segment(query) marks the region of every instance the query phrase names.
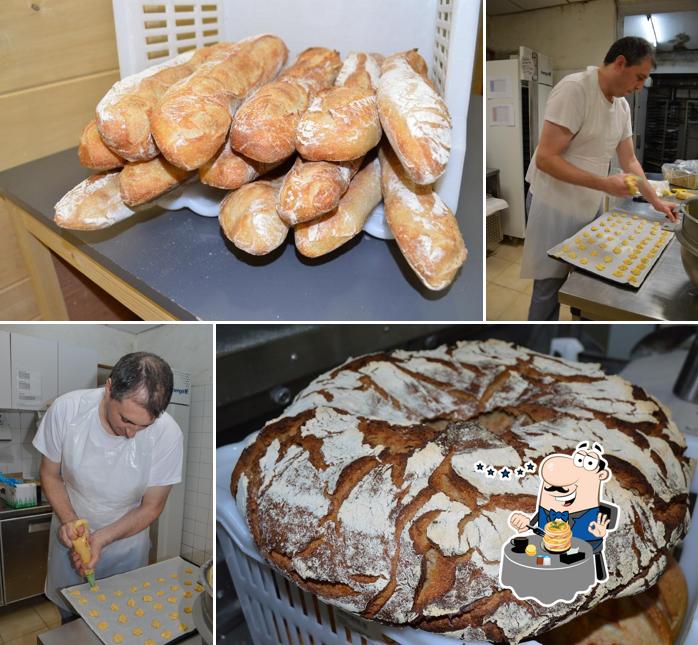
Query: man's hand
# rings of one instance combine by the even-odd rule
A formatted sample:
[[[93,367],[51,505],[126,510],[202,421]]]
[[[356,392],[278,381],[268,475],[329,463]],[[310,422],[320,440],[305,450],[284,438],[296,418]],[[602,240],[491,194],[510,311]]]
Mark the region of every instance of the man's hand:
[[[678,221],[678,215],[673,211],[678,208],[678,204],[672,203],[658,199],[652,203],[652,207],[657,211],[665,215],[666,218],[673,222]]]
[[[86,572],[95,569],[100,558],[103,549],[108,543],[104,533],[98,530],[89,535],[88,541],[90,546],[91,560],[87,563],[83,563],[79,554],[72,550],[71,557],[76,571],[82,576],[87,576]]]
[[[607,530],[607,526],[610,521],[610,517],[606,517],[600,512],[599,512],[596,520],[589,523],[588,530],[591,534],[599,538],[603,538],[606,534]]]
[[[637,180],[634,175],[624,173],[622,174],[616,174],[606,177],[603,183],[603,191],[610,195],[621,198],[627,198],[632,196],[636,193],[637,187]],[[630,191],[633,186],[634,190]]]
[[[70,549],[74,548],[72,542],[83,534],[85,529],[83,525],[75,529],[74,524],[74,520],[61,525],[58,532],[58,537],[63,544]]]
[[[525,515],[521,513],[514,513],[510,519],[510,523],[513,528],[520,532],[523,532],[527,530],[530,519]]]

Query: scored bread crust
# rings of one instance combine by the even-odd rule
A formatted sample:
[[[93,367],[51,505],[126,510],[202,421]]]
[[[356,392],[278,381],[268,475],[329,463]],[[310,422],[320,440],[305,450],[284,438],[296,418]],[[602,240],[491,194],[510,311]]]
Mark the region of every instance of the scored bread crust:
[[[279,417],[253,436],[233,471],[231,489],[261,552],[273,567],[325,601],[368,618],[394,624],[405,624],[467,640],[520,641],[570,620],[608,598],[633,595],[654,584],[666,564],[667,553],[684,537],[688,524],[687,496],[691,463],[683,454],[686,443],[665,408],[645,391],[616,376],[607,376],[595,365],[576,363],[536,353],[501,341],[469,342],[422,352],[399,351],[356,358],[314,380]],[[529,460],[537,464],[553,452],[571,452],[582,439],[600,442],[613,475],[604,488],[604,497],[621,508],[619,525],[604,541],[609,578],[572,602],[546,607],[516,597],[498,585],[501,545],[515,533],[507,521],[512,511],[535,512],[539,477],[530,475],[514,482],[485,479],[473,470],[478,459],[496,467],[520,465]]]
[[[426,64],[414,50],[391,55],[383,63],[377,93],[377,105],[383,130],[409,176],[416,184],[425,185],[434,183],[445,171],[451,148],[451,120],[446,104],[425,76]]]

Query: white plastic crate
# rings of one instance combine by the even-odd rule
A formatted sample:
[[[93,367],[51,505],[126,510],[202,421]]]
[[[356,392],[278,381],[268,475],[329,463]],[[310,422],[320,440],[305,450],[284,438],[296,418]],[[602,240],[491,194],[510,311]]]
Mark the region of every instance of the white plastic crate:
[[[445,172],[436,185],[439,195],[455,213],[457,208],[466,146],[466,126],[480,7],[480,0],[296,0],[265,0],[258,2],[239,0],[113,0],[113,5],[121,76],[130,75],[193,48],[220,41],[234,41],[260,33],[272,33],[282,38],[289,48],[289,62],[308,46],[323,46],[339,50],[343,58],[352,51],[370,51],[388,54],[417,47],[429,65],[432,78],[444,97],[452,118],[452,147],[450,159]],[[202,214],[210,214],[210,205],[199,192],[190,205],[198,212],[197,203],[201,203]],[[380,219],[371,233],[381,237]],[[205,192],[205,198],[210,202],[212,195]],[[179,197],[188,198],[186,189]],[[178,207],[189,205],[179,200]],[[382,205],[376,208],[379,215],[382,211]]]
[[[359,618],[321,601],[274,571],[264,560],[255,545],[244,518],[239,511],[230,491],[230,477],[232,470],[247,441],[218,448],[216,458],[216,509],[217,535],[254,643],[261,645],[289,644],[342,645],[348,644],[369,645],[386,643],[385,637],[402,645],[452,645],[457,642],[473,645],[478,643],[459,641],[444,636],[410,628],[392,628]],[[688,585],[688,604],[686,619],[676,645],[698,643],[698,521],[693,521],[683,542],[679,562]],[[698,437],[687,436],[687,455],[698,460]],[[692,493],[698,493],[698,469],[690,487]],[[528,641],[520,645],[539,645],[537,641]]]

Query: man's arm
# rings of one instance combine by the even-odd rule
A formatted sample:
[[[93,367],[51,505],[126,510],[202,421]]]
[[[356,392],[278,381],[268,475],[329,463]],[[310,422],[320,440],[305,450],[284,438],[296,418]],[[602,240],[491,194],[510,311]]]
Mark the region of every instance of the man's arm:
[[[603,177],[577,167],[563,158],[562,153],[566,150],[574,135],[568,128],[545,120],[538,147],[535,154],[536,164],[539,169],[561,181],[605,192],[611,195],[619,197],[629,197],[628,188],[625,183],[625,175],[620,174],[607,177]]]
[[[67,493],[60,471],[60,464],[52,461],[43,455],[40,466],[40,479],[42,490],[52,507],[61,524],[58,535],[61,542],[69,548],[72,548],[72,541],[84,532],[82,526],[77,532],[72,526],[73,522],[79,519],[73,508]]]
[[[641,193],[653,207],[657,211],[662,213],[673,222],[678,219],[672,210],[676,205],[664,201],[658,198],[653,188],[647,181],[642,167],[635,154],[632,137],[627,137],[618,144],[616,151],[621,168],[627,173],[634,174],[646,180],[639,183],[638,188]]]
[[[96,531],[90,535],[90,542],[92,557],[91,561],[84,566],[80,561],[76,553],[73,557],[76,566],[81,573],[88,569],[94,569],[100,557],[103,548],[117,540],[127,538],[140,532],[152,524],[159,516],[163,510],[172,486],[156,486],[147,488],[139,506],[127,513],[118,520]]]

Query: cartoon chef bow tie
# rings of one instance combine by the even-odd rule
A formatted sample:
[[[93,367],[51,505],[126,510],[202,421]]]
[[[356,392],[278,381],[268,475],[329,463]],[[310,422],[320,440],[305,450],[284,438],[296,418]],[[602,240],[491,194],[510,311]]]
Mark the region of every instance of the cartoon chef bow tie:
[[[557,519],[561,519],[565,522],[567,522],[569,518],[569,512],[565,511],[563,512],[559,512],[554,510],[550,510],[549,513],[550,521],[553,521]]]

